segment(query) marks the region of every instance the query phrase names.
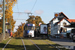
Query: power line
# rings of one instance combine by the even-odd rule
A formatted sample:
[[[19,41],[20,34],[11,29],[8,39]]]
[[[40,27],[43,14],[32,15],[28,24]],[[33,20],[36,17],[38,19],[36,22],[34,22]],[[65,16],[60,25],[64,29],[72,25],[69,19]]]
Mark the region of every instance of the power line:
[[[19,13],[18,3],[17,1],[17,9]]]
[[[18,3],[17,1],[17,9],[19,13]],[[19,15],[18,13],[18,17],[19,19]]]
[[[27,20],[25,19],[13,19],[16,20]]]
[[[37,1],[38,0],[36,0],[31,10],[31,13],[34,8]]]
[[[29,13],[25,13],[25,12],[19,12],[19,8],[18,8],[18,2],[17,2],[17,10],[18,10],[18,12],[13,12],[13,13],[25,13],[25,14],[28,14],[28,17],[30,13],[32,15],[32,13],[30,12]],[[37,0],[35,2],[31,10],[31,11],[33,10],[37,1]],[[26,19],[14,19],[14,20],[26,20]],[[18,15],[18,16],[20,16]],[[19,18],[19,17],[18,17]]]
[[[29,13],[23,12],[12,12],[15,13],[23,13],[27,14]],[[30,11],[29,14],[31,13]]]

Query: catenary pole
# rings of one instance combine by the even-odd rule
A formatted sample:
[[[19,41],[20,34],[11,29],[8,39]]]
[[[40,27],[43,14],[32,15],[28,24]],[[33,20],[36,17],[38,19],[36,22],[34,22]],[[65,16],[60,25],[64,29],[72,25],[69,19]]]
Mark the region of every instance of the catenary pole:
[[[5,39],[5,0],[3,0],[3,39]]]

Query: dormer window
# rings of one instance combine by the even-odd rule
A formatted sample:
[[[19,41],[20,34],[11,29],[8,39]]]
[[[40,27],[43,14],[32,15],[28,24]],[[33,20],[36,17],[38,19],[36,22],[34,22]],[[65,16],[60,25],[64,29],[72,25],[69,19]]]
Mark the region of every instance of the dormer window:
[[[64,22],[63,25],[64,26],[67,24]]]

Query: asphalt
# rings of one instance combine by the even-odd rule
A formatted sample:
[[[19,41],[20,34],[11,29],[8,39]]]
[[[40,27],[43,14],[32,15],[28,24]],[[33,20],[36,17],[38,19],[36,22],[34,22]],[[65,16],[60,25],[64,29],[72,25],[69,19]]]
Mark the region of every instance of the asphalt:
[[[61,45],[67,49],[74,50],[75,50],[75,42],[72,42],[74,41],[68,38],[51,38],[50,36],[50,40],[56,43]]]

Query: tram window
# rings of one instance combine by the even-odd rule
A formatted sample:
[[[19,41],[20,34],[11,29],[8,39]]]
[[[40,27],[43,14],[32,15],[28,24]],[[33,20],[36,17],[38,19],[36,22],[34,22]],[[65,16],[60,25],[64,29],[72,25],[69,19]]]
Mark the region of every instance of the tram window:
[[[34,27],[28,26],[30,27],[27,27],[28,30],[34,30]]]

